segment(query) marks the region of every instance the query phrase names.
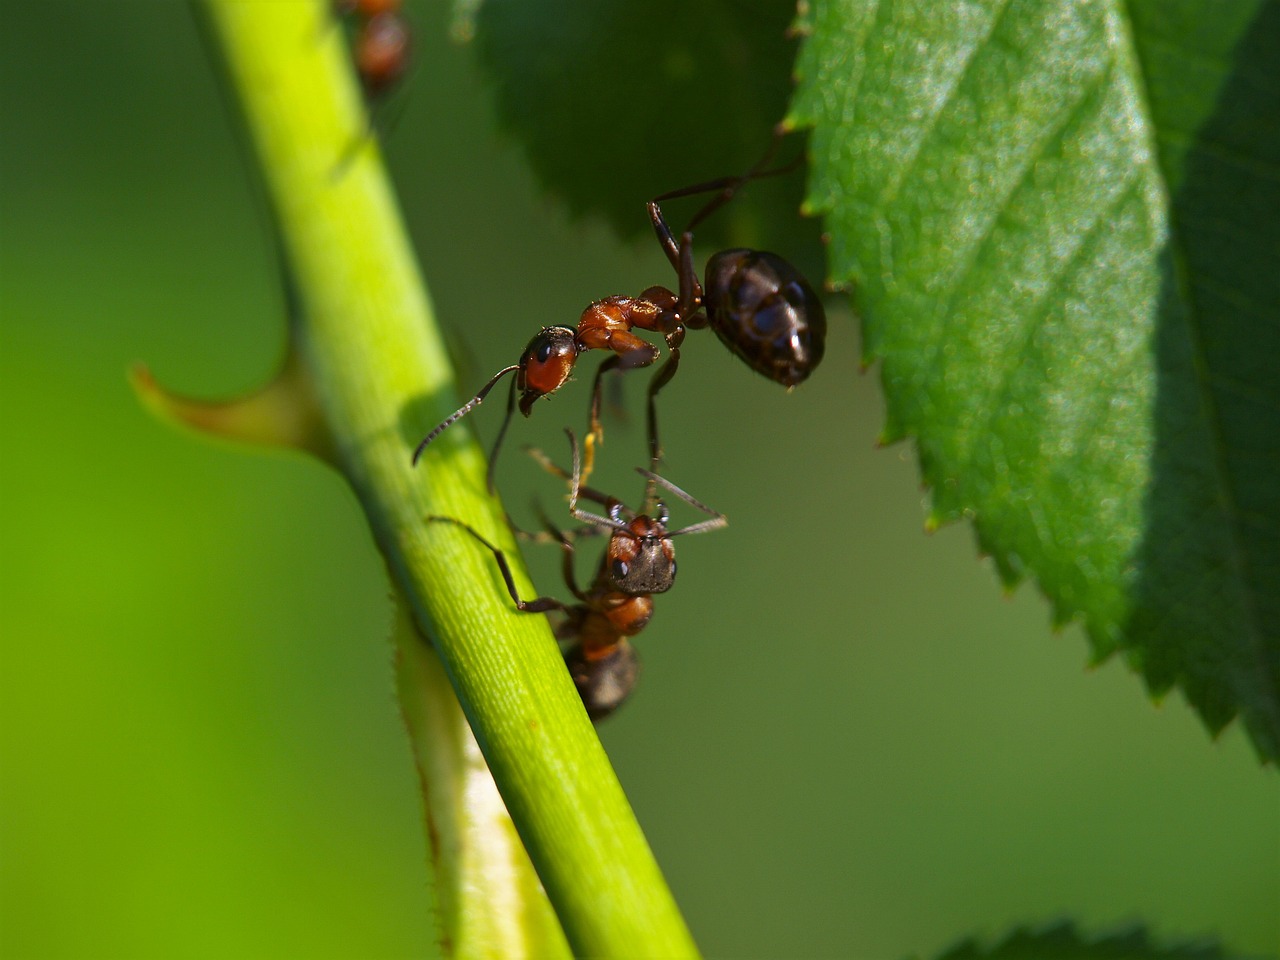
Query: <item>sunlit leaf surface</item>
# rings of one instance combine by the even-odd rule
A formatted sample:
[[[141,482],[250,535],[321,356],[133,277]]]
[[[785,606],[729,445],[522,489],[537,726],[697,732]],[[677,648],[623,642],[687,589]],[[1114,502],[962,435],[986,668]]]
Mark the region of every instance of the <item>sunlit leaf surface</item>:
[[[889,406],[885,440],[915,437],[937,524],[968,515],[1008,584],[1031,573],[1051,600],[1057,623],[1083,617],[1098,659],[1122,649],[1157,695],[1179,685],[1213,732],[1240,714],[1262,758],[1280,754],[1280,386],[1270,369],[1280,355],[1280,70],[1280,6],[1274,3],[1056,2],[844,2],[816,3],[806,20],[795,119],[813,126],[810,206],[827,219],[833,279],[851,285],[865,317],[865,357],[879,362]]]

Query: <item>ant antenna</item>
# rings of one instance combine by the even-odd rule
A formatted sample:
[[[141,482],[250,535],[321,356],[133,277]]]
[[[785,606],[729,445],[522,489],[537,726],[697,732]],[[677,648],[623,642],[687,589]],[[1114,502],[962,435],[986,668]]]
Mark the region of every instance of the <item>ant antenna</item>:
[[[509,373],[519,370],[519,363],[502,369],[489,380],[480,390],[477,395],[448,417],[430,432],[419,444],[415,449],[411,462],[415,466],[426,447],[441,433],[453,423],[464,416],[482,403],[490,391],[502,377]]]
[[[540,449],[530,446],[526,446],[524,451],[546,471],[563,480],[572,480],[572,474],[553,462],[549,456]],[[579,499],[586,499],[609,508],[616,500],[596,489],[588,486],[579,486]],[[593,533],[600,532],[591,527]]]
[[[685,228],[685,233],[690,232],[717,210],[731,200],[742,187],[755,180],[784,175],[793,171],[803,164],[805,155],[803,151],[785,165],[766,170],[787,131],[775,126],[772,139],[766,151],[750,169],[741,175],[720,178],[669,192],[654,198],[654,203],[716,191],[715,195],[692,217]]]
[[[580,452],[576,436],[570,428],[566,428],[565,432],[570,441],[572,453],[572,463],[571,490],[569,500],[569,511],[575,519],[601,527],[621,532],[630,535],[630,529],[626,523],[614,516],[605,517],[582,510],[578,506],[578,500],[589,489],[582,486],[582,468]]]
[[[647,469],[636,467],[636,471],[646,478],[650,486],[655,483],[660,485],[693,507],[709,515],[710,519],[699,522],[674,531],[667,531],[665,536],[669,538],[680,535],[701,533],[726,526],[728,521],[726,516],[710,508],[665,478]]]

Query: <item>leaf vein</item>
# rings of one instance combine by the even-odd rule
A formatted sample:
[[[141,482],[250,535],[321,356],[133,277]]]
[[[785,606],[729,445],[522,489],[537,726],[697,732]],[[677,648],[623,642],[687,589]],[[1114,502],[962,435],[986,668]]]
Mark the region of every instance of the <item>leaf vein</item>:
[[[943,308],[943,316],[949,315],[954,306],[955,298],[962,289],[991,242],[995,237],[1012,200],[1026,185],[1029,177],[1035,169],[1035,161],[1044,155],[1048,144],[1058,138],[1083,112],[1092,101],[1092,95],[1110,79],[1111,73],[1109,69],[1100,71],[1085,85],[1081,86],[1079,97],[1068,105],[1044,128],[1040,137],[1027,148],[1022,159],[1022,168],[1002,198],[992,205],[994,214],[980,233],[973,236],[962,258],[963,264],[954,274],[947,300]]]
[[[1104,225],[1109,224],[1114,212],[1139,193],[1141,179],[1135,174],[1130,177],[1105,206],[1100,208],[1086,229],[1078,233],[1078,242],[1072,251],[1058,263],[1040,295],[1024,315],[1024,335],[1017,349],[1006,353],[1006,357],[1021,356],[1043,324],[1062,289],[1074,271],[1087,261],[1087,254],[1094,249],[1094,244],[1105,235]],[[1021,362],[1008,362],[1003,365],[1004,372],[998,385],[987,394],[983,401],[975,405],[975,413],[981,415],[982,428],[974,432],[975,437],[987,436],[991,429],[991,424],[1009,391],[1015,375],[1023,369]],[[1110,396],[1098,393],[1098,399],[1109,400]]]
[[[955,73],[950,84],[939,99],[925,126],[920,129],[910,157],[898,167],[897,175],[888,181],[873,205],[885,210],[895,202],[904,183],[909,182],[910,176],[923,155],[925,146],[929,141],[970,71],[988,45],[989,40],[998,28],[1004,17],[1013,5],[1011,0],[1005,0],[990,21],[984,35],[973,42],[965,52],[965,60],[961,69]]]

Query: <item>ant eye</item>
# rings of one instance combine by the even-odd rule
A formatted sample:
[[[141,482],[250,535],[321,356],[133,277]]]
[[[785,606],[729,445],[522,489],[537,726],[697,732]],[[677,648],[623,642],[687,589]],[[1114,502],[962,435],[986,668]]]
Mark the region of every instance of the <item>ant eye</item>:
[[[611,566],[611,572],[612,576],[615,581],[621,581],[626,578],[630,570],[630,565],[627,561],[620,559],[613,559]]]
[[[545,363],[552,355],[555,345],[549,338],[541,342],[536,352],[535,359],[540,363]]]

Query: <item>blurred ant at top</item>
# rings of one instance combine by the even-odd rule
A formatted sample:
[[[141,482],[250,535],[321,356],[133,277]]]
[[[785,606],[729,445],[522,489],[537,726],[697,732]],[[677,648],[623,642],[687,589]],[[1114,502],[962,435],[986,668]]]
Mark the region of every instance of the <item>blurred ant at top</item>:
[[[335,0],[335,8],[340,15],[353,18],[355,22],[353,58],[367,100],[372,103],[378,101],[396,86],[403,77],[409,65],[411,44],[409,26],[401,11],[402,0]]]
[[[591,473],[594,446],[604,436],[600,419],[602,377],[606,372],[653,365],[660,355],[659,348],[631,332],[636,328],[662,334],[669,354],[647,388],[647,429],[651,466],[655,471],[663,458],[656,418],[655,397],[677,372],[685,331],[710,326],[728,349],[756,371],[789,389],[807,379],[824,355],[826,324],[823,304],[803,275],[789,262],[773,252],[736,248],[714,253],[707,262],[704,281],[699,280],[694,263],[693,230],[753,180],[790,173],[803,162],[803,154],[784,166],[768,169],[784,131],[778,129],[763,157],[745,174],[712,180],[658,195],[646,205],[655,234],[678,278],[676,291],[660,285],[647,288],[638,297],[612,296],[589,304],[575,327],[545,326],[526,346],[518,362],[497,372],[474,397],[427,434],[412,454],[414,465],[434,438],[481,403],[501,378],[514,372],[506,412],[488,461],[488,487],[492,492],[495,466],[502,440],[512,418],[518,390],[520,412],[528,418],[535,401],[556,392],[569,378],[580,355],[599,348],[613,353],[600,364],[593,381],[585,473]],[[677,237],[663,215],[660,204],[669,200],[714,193]]]
[[[552,540],[561,544],[564,581],[578,602],[570,604],[545,595],[528,601],[520,598],[504,553],[465,522],[452,517],[430,516],[427,522],[446,522],[462,528],[492,552],[517,610],[527,613],[562,612],[565,616],[555,629],[557,639],[571,643],[561,652],[589,716],[595,722],[612,713],[628,699],[639,673],[639,660],[629,641],[647,626],[653,614],[653,597],[673,587],[676,567],[673,537],[716,530],[728,524],[724,515],[708,507],[655,472],[635,468],[646,480],[642,512],[633,511],[618,499],[583,485],[582,467],[575,433],[566,429],[572,452],[572,473],[564,471],[535,449],[529,452],[550,472],[570,482],[569,513],[587,527],[569,532],[558,530],[544,514],[543,523]],[[577,537],[601,533],[610,536],[592,582],[585,590],[577,586],[574,568]],[[669,514],[666,506],[655,494],[659,485],[709,517],[676,530],[668,529]],[[578,501],[588,500],[606,508],[603,516],[582,510]]]

